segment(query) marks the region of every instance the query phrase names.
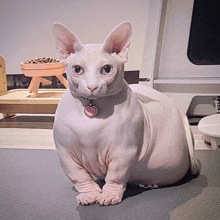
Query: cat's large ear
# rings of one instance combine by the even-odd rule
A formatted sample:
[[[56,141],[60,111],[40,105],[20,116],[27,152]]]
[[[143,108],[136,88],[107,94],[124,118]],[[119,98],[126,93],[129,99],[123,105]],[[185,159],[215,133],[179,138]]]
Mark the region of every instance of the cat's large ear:
[[[78,38],[65,27],[61,24],[57,23],[54,23],[53,28],[53,33],[55,37],[56,43],[56,47],[59,57],[60,60],[66,59],[70,54],[80,50],[82,48],[82,44]]]
[[[128,50],[130,45],[130,41],[132,33],[132,31],[131,24],[128,22],[124,22],[115,27],[106,38],[104,41],[104,43],[103,50],[111,54],[111,53],[115,53],[123,59],[125,63],[128,59]]]

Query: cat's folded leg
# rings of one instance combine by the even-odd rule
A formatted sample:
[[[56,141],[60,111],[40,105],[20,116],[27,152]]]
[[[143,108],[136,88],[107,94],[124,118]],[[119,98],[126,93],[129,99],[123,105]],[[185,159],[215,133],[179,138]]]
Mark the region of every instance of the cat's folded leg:
[[[69,178],[73,183],[76,189],[79,193],[79,194],[76,198],[78,202],[79,203],[85,205],[93,204],[96,203],[99,196],[102,191],[98,184],[94,181],[92,177],[82,166],[75,162],[71,156],[67,155],[59,155],[60,157],[60,161],[64,171]]]
[[[98,203],[101,205],[114,205],[120,203],[122,199],[122,197],[126,188],[127,187],[123,185],[125,184],[111,183],[106,183],[103,187],[102,192],[99,196],[98,199]]]
[[[84,188],[81,184],[80,188],[81,188],[80,190],[78,185],[77,187],[77,184],[74,184],[78,192],[80,192],[80,194],[76,196],[78,203],[85,205],[95,204],[96,203],[101,192],[101,189],[97,187],[94,185],[94,181],[90,183],[89,182],[85,183],[84,184],[88,185]]]
[[[124,192],[126,189],[127,182],[129,178],[130,174],[130,165],[131,167],[133,161],[127,157],[126,158],[126,154],[123,158],[119,157],[117,159],[113,159],[109,165],[108,167],[108,171],[106,176],[105,181],[106,182],[102,189],[102,193],[99,195],[98,199],[98,203],[101,205],[113,205],[121,202]]]

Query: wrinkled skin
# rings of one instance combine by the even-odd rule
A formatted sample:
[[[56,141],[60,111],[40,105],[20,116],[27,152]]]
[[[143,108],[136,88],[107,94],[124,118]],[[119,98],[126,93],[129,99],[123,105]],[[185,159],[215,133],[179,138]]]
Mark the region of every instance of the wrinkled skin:
[[[97,203],[101,205],[108,205],[120,203],[128,182],[139,184],[145,184],[168,185],[176,182],[184,176],[190,167],[190,160],[186,136],[183,123],[180,114],[173,105],[171,100],[157,91],[142,85],[127,85],[123,78],[123,68],[127,58],[128,48],[130,44],[131,28],[130,23],[126,22],[116,27],[107,37],[103,44],[96,44],[84,45],[67,29],[58,23],[54,25],[54,34],[56,38],[57,49],[66,66],[69,87],[61,99],[57,108],[54,125],[54,140],[63,170],[75,186],[79,193],[77,200],[80,204],[87,205]],[[84,110],[91,103],[98,108],[98,114],[93,118],[86,117]],[[101,188],[93,179],[92,175],[105,181],[105,185]]]

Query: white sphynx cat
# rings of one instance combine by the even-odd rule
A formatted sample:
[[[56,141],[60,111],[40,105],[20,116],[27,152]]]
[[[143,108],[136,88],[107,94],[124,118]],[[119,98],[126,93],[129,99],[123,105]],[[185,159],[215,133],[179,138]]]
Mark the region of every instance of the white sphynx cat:
[[[189,169],[194,176],[199,172],[194,154],[192,137],[187,119],[182,120],[181,116],[168,97],[151,88],[141,85],[128,85],[124,79],[124,64],[127,60],[132,29],[129,22],[124,22],[119,25],[108,35],[103,44],[82,44],[78,38],[65,27],[58,23],[54,24],[54,33],[59,58],[65,63],[69,87],[64,94],[59,103],[56,113],[54,125],[54,140],[63,170],[72,182],[79,193],[77,197],[78,202],[85,205],[97,203],[104,205],[120,203],[128,182],[145,185],[154,184],[161,186],[172,184],[182,179]],[[102,189],[94,180],[93,176],[106,181]]]

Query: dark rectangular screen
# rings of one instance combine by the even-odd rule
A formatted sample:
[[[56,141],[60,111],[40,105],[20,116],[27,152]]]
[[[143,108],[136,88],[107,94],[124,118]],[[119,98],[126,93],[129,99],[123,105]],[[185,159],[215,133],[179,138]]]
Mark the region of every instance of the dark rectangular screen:
[[[188,49],[188,57],[190,61],[194,64],[199,65],[220,65],[220,0],[195,0],[194,5],[190,33]]]

